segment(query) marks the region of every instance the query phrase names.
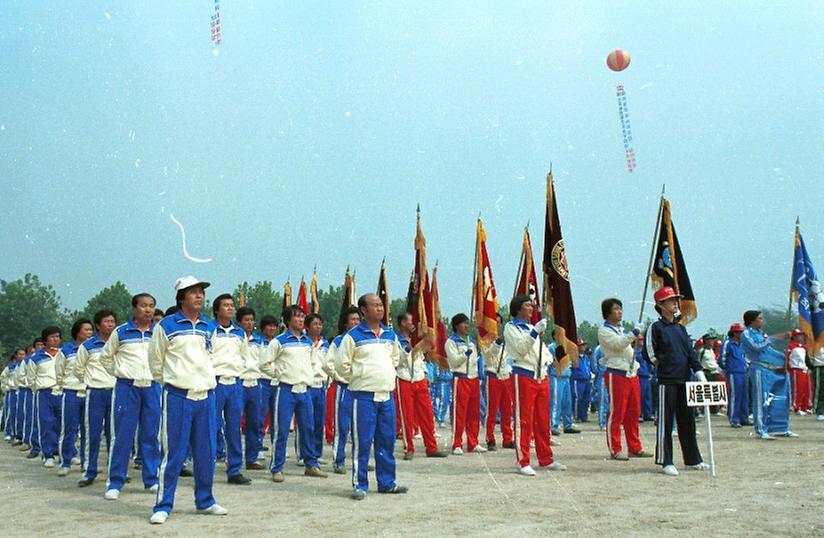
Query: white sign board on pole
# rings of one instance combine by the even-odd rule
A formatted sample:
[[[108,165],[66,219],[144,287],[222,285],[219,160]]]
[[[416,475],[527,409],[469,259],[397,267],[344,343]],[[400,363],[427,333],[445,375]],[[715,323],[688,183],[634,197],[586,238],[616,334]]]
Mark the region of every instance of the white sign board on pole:
[[[686,382],[686,388],[687,406],[692,407],[704,406],[704,415],[707,427],[709,462],[711,476],[716,476],[712,435],[710,405],[727,405],[727,387],[725,382]]]

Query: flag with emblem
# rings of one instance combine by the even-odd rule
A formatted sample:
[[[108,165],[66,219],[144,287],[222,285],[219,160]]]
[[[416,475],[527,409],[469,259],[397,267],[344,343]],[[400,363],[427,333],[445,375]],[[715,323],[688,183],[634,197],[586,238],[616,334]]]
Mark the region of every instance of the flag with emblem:
[[[350,275],[349,267],[347,266],[345,274],[342,295],[342,299],[338,321],[338,330],[339,334],[346,332],[346,320],[345,311],[350,307],[356,305],[355,292],[355,284],[354,275]]]
[[[481,218],[477,220],[476,233],[475,265],[473,281],[474,282],[472,299],[474,316],[479,335],[479,345],[482,350],[487,349],[498,336],[498,322],[497,315],[499,307],[497,292],[495,286],[487,249],[487,236]]]
[[[416,232],[414,241],[415,257],[414,267],[410,279],[407,295],[407,310],[411,315],[415,330],[412,334],[412,344],[415,345],[426,332],[429,326],[425,299],[429,292],[429,282],[426,261],[426,241],[422,230],[420,214],[420,206],[417,207]]]
[[[381,264],[378,281],[377,294],[383,303],[384,309],[384,316],[382,321],[384,325],[391,327],[392,323],[390,307],[390,302],[385,265],[385,258]]]
[[[796,226],[792,281],[789,300],[797,302],[800,329],[805,333],[809,352],[811,356],[816,354],[824,345],[824,290],[811,261],[804,241],[800,231],[800,224],[797,220]]]
[[[577,365],[577,326],[569,278],[569,268],[560,224],[552,171],[547,174],[547,187],[544,238],[543,266],[543,294],[548,316],[552,319],[554,326],[558,367],[562,370],[570,365],[570,358],[573,365]],[[558,353],[562,347],[566,353]]]
[[[532,252],[531,241],[528,226],[525,229],[522,247],[522,251],[516,281],[514,295],[528,295],[532,301],[535,307],[532,316],[531,323],[537,323],[542,317],[542,306],[541,301]]]
[[[696,319],[698,314],[697,306],[674,225],[672,221],[670,202],[662,196],[660,219],[657,226],[658,232],[654,248],[655,248],[654,261],[650,277],[655,290],[665,286],[672,287],[676,293],[682,295],[680,303],[681,316],[679,320],[682,324],[687,324]]]

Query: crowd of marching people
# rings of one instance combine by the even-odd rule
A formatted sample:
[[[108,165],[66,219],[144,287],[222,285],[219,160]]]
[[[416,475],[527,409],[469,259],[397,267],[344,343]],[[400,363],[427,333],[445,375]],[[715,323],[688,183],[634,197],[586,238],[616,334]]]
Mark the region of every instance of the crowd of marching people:
[[[553,457],[557,434],[580,434],[577,424],[595,420],[604,432],[610,459],[653,458],[667,476],[679,475],[673,461],[672,433],[677,430],[686,469],[707,470],[697,445],[695,423],[701,416],[686,405],[686,381],[726,381],[729,398],[726,408],[710,408],[709,413],[726,414],[733,429],[751,425],[761,440],[796,436],[789,428],[790,413],[814,413],[824,422],[824,351],[808,355],[801,330],[768,337],[760,311],[746,311],[741,322],[732,323],[723,342],[708,334],[694,341],[679,322],[679,296],[667,286],[654,293],[659,318],[648,327],[625,328],[621,300],[607,298],[601,305],[603,320],[594,349],[579,339],[576,357],[548,338],[546,319],[532,323],[534,305],[529,296],[517,294],[509,304],[509,322],[499,318],[500,336],[484,349],[470,335],[470,320],[464,313],[453,316],[444,360],[434,359],[435,340],[430,334],[418,335],[410,313],[399,314],[392,327],[383,324],[384,304],[376,294],[366,294],[340,317],[337,336],[329,343],[321,336],[325,320],[296,306],[286,307],[280,320],[237,305],[230,294],[220,294],[211,302],[212,320],[204,315],[207,283],[190,276],[175,282],[176,305],[164,312],[156,308],[156,298],[144,293],[133,296],[131,319],[119,321],[110,309],[76,321],[67,336],[57,327],[45,327],[29,349],[16,349],[0,378],[4,395],[2,422],[6,441],[60,476],[79,470],[78,487],[91,487],[105,474],[104,499],[117,501],[129,479],[129,468],[139,469],[143,487],[156,495],[150,522],[164,524],[173,508],[179,476],[193,476],[197,511],[211,515],[228,514],[211,492],[217,461],[225,462],[227,483],[242,486],[252,482],[243,472],[267,470],[273,483],[284,482],[288,440],[293,432],[294,450],[308,478],[326,478],[328,472],[352,475],[352,499],[363,500],[370,489],[369,473],[374,470],[378,494],[404,494],[408,489],[396,482],[394,451],[399,440],[404,460],[415,458],[415,438],[422,438],[426,457],[438,458],[513,449],[518,473],[534,477],[533,461],[549,472],[567,469]],[[638,422],[656,422],[655,454],[643,449]],[[436,425],[451,428],[448,450],[441,450]],[[103,470],[98,462],[104,439],[107,457]],[[774,348],[781,340],[790,340],[784,354]],[[323,456],[325,445],[332,445],[326,460]]]

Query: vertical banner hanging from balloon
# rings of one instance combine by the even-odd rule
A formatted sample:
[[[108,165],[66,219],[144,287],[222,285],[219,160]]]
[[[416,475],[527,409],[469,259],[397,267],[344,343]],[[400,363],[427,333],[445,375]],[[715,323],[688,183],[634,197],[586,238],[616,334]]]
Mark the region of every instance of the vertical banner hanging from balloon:
[[[216,45],[220,45],[222,41],[220,25],[220,7],[219,0],[215,0],[214,5],[214,13],[211,17],[210,27],[211,29],[211,41]]]
[[[636,158],[634,150],[632,146],[633,139],[625,89],[621,83],[616,86],[616,92],[625,156],[628,172],[632,173],[636,167]],[[611,52],[607,58],[607,65],[609,69],[616,72],[620,72],[624,70],[629,66],[631,59],[630,54],[624,50],[618,49]]]

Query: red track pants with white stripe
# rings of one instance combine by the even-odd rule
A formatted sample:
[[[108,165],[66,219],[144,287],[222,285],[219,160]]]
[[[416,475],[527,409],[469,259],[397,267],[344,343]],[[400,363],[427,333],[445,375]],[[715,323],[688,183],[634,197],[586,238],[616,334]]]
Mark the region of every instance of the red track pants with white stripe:
[[[637,453],[643,450],[639,435],[640,397],[640,384],[637,376],[629,378],[607,371],[606,376],[606,383],[609,393],[609,409],[606,433],[607,445],[611,453],[616,454],[622,451],[621,427],[623,427],[626,438],[628,450],[633,453]]]
[[[438,445],[435,437],[434,416],[428,382],[424,380],[413,382],[397,379],[396,384],[400,412],[403,441],[406,452],[414,453],[414,445],[413,441],[415,430],[419,428],[422,435],[427,455],[438,451]]]
[[[796,412],[801,411],[810,412],[812,408],[811,393],[811,388],[810,377],[808,371],[803,370],[796,368],[790,368],[793,400],[792,410]]]
[[[495,444],[495,428],[498,412],[500,409],[500,423],[504,444],[513,443],[512,417],[513,397],[512,390],[513,382],[511,377],[505,380],[501,380],[493,375],[487,375],[486,381],[487,401],[486,438],[487,443]]]
[[[546,466],[554,463],[553,454],[550,444],[549,397],[549,385],[547,377],[539,382],[532,377],[515,373],[512,377],[513,381],[515,408],[515,429],[516,457],[521,468],[530,465],[531,443],[534,437],[536,454],[540,466]]]
[[[453,425],[453,449],[462,446],[463,434],[465,430],[467,439],[467,450],[471,452],[478,444],[478,437],[480,426],[480,384],[479,379],[453,376],[452,399]]]
[[[335,436],[335,421],[336,397],[337,385],[336,381],[332,381],[326,392],[326,404],[325,439],[327,444],[332,444]]]

